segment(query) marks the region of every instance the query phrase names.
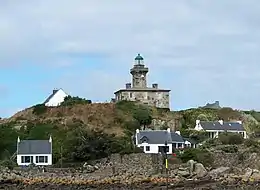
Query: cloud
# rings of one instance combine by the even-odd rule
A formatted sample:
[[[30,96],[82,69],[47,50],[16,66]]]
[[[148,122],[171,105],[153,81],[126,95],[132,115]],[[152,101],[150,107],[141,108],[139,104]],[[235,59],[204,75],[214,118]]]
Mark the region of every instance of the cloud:
[[[132,64],[133,57],[138,51],[145,56],[146,63],[150,66],[150,81],[157,81],[162,86],[172,89],[173,107],[186,107],[199,105],[208,101],[218,99],[228,105],[239,107],[254,107],[260,92],[256,87],[259,83],[259,75],[260,49],[259,0],[232,0],[228,1],[222,0],[215,1],[199,0],[172,0],[163,3],[157,0],[129,1],[113,0],[109,1],[59,0],[42,0],[36,1],[28,0],[23,2],[15,1],[0,1],[0,67],[12,67],[30,62],[36,65],[58,67],[66,67],[76,65],[78,57],[86,57],[93,56],[102,57],[102,64],[110,66],[110,70],[104,69],[86,72],[85,76],[79,77],[69,76],[69,80],[73,82],[83,81],[84,88],[78,88],[74,85],[70,86],[64,82],[55,82],[68,87],[70,91],[102,99],[113,94],[113,89],[124,86],[125,82],[129,80],[128,71]]]
[[[218,53],[211,50],[222,47],[223,52],[230,47],[231,43],[227,47],[223,47],[222,39],[229,40],[225,36],[231,37],[235,35],[240,38],[253,31],[246,19],[252,18],[256,12],[252,12],[253,2],[233,1],[233,3],[228,3],[221,1],[208,3],[205,1],[174,1],[163,3],[156,1],[135,1],[127,2],[116,0],[112,2],[96,1],[91,2],[80,0],[76,0],[72,2],[67,0],[60,0],[54,1],[47,0],[43,1],[27,1],[22,3],[12,2],[3,4],[0,9],[1,15],[0,26],[1,30],[0,37],[2,43],[0,49],[5,52],[1,57],[11,63],[19,58],[36,59],[47,57],[55,57],[62,53],[79,54],[100,53],[116,58],[118,54],[128,60],[138,51],[142,52],[151,59],[162,58],[164,54],[170,56],[173,61],[175,57],[192,57],[196,54],[203,54],[206,47],[210,56]],[[244,9],[245,14],[238,15],[240,9]],[[15,50],[16,58],[12,56]],[[179,64],[176,61],[171,64]],[[177,49],[177,53],[173,52]],[[237,10],[232,7],[237,7]]]

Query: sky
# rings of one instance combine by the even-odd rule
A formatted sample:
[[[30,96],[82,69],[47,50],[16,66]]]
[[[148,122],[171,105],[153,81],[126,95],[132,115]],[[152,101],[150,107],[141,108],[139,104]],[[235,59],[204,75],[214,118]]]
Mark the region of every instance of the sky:
[[[133,65],[135,56],[139,53],[144,57],[146,66],[149,67],[148,84],[159,83],[160,88],[171,89],[171,110],[178,110],[201,106],[209,102],[220,101],[221,106],[239,109],[248,109],[260,110],[259,98],[260,94],[260,0],[167,0],[163,1],[155,0],[97,0],[93,1],[87,0],[0,0],[0,117],[9,117],[18,111],[42,102],[49,96],[54,88],[61,88],[70,95],[82,97],[97,102],[109,101],[114,95],[114,91],[125,87],[125,83],[132,81],[129,70]]]

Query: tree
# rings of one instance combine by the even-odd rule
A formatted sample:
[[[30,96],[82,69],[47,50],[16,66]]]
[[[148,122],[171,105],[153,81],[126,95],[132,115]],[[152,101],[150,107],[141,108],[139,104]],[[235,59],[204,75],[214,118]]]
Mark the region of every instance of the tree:
[[[50,124],[35,124],[35,125],[30,127],[29,129],[28,127],[28,134],[27,139],[31,139],[33,140],[37,139],[38,140],[42,140],[49,139],[50,135],[52,135],[53,130],[53,126]]]
[[[197,119],[201,121],[208,121],[208,119],[206,115],[204,114],[199,114]]]
[[[219,134],[219,136],[218,137],[221,143],[226,145],[229,144],[229,145],[242,144],[244,139],[243,139],[242,135],[235,133],[230,133],[227,132]]]
[[[16,151],[16,147],[17,137],[19,136],[18,132],[14,129],[12,125],[0,125],[0,159],[4,159],[3,158],[9,155],[11,155]]]
[[[134,119],[135,119],[139,122],[140,126],[143,126],[144,131],[146,127],[146,126],[150,125],[152,121],[152,117],[149,109],[147,108],[149,107],[145,107],[140,105],[138,108],[138,109],[135,110],[133,114]]]

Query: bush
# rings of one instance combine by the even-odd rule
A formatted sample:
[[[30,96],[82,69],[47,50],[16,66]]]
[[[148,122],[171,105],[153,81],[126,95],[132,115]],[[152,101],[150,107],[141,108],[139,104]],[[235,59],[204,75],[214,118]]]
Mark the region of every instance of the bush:
[[[193,131],[188,129],[182,128],[181,127],[180,132],[182,136],[182,137],[189,138]]]
[[[65,97],[63,102],[62,102],[60,106],[70,106],[80,104],[90,104],[93,102],[90,100],[86,100],[88,99],[81,98],[77,96],[77,97],[68,96],[66,97]]]
[[[37,115],[41,115],[45,113],[46,113],[47,109],[47,107],[43,104],[38,104],[34,106],[33,109],[33,114]]]
[[[190,138],[195,140],[195,141],[199,143],[205,141],[207,138],[208,140],[208,133],[203,131],[194,131],[190,134]]]
[[[0,162],[0,166],[2,166],[6,167],[11,170],[16,166],[16,163],[10,160],[4,160]]]
[[[188,149],[185,149],[183,154],[179,154],[179,156],[182,161],[182,162],[186,162],[190,160],[193,160],[201,163],[206,166],[208,166],[212,164],[213,163],[213,159],[212,154],[208,151],[204,149],[197,149],[192,148]]]
[[[138,107],[135,102],[123,100],[116,103],[116,108],[125,112],[132,113],[133,113],[134,110]]]
[[[234,153],[238,152],[238,147],[235,145],[228,145],[220,147],[220,151],[221,150],[227,153]]]
[[[242,144],[244,139],[243,139],[242,135],[235,133],[226,133],[228,132],[220,134],[219,135],[218,137],[220,141],[223,144],[232,144],[230,145],[238,144]]]
[[[248,139],[244,140],[244,145],[248,147],[260,147],[260,143],[255,140],[251,139]]]
[[[207,148],[216,147],[216,146],[221,144],[222,143],[218,140],[220,139],[213,138],[215,139],[209,138],[211,139],[207,139],[201,147],[202,148]]]

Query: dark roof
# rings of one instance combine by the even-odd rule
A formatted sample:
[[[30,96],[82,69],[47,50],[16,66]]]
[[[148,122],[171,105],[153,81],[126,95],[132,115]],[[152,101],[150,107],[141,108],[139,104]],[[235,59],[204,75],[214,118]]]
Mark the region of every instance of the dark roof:
[[[49,100],[60,90],[53,90],[52,94],[45,100],[43,104],[47,104],[45,103],[49,102]]]
[[[191,143],[192,144],[196,144],[198,143],[194,140],[190,138],[183,138],[185,142],[186,141],[187,141]]]
[[[182,137],[182,136],[177,133],[173,132],[171,132],[171,136],[172,142],[176,142],[183,143],[184,141]]]
[[[23,140],[18,143],[17,152],[17,154],[51,154],[52,152],[52,143],[47,140]]]
[[[223,125],[221,125],[221,123],[217,121],[215,122],[211,122],[201,121],[200,123],[201,127],[205,130],[225,130],[240,131],[244,131],[244,129],[243,125],[237,122],[223,122]]]
[[[135,58],[135,60],[139,61],[140,60],[144,60],[144,59],[139,53]]]
[[[139,91],[143,92],[147,91],[154,92],[169,92],[172,90],[164,89],[149,88],[130,88],[126,89],[121,89],[113,93],[116,94],[120,92],[124,92],[131,91],[133,92],[136,91],[141,92]]]
[[[154,130],[148,131],[149,130],[145,131],[140,131],[137,135],[138,140],[138,144],[141,144],[145,141],[150,144],[165,144],[165,142],[166,140],[169,145],[171,142],[171,136],[169,132],[165,130]]]

